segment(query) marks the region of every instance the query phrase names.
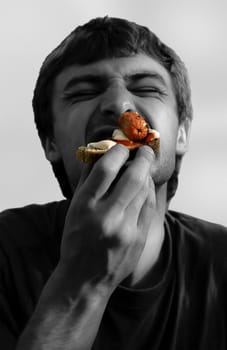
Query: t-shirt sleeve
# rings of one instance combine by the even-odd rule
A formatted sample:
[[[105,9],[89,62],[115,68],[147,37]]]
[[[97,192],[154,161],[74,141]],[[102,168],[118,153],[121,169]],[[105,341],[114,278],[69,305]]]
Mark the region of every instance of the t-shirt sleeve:
[[[16,323],[14,319],[12,306],[9,301],[9,297],[11,293],[9,290],[7,292],[7,284],[9,281],[9,273],[7,265],[7,260],[0,248],[0,349],[9,350],[15,349],[17,340],[17,327]]]
[[[32,205],[20,208],[10,209],[0,213],[0,350],[10,350],[15,349],[19,338],[34,311],[43,288],[46,282],[57,264],[59,257],[61,239],[68,202],[64,201],[58,203],[54,202],[43,205]]]

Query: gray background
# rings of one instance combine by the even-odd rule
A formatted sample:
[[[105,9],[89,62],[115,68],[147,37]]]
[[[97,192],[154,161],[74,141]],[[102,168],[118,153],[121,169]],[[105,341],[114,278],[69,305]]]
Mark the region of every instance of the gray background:
[[[0,35],[1,39],[0,52],[1,56],[0,73],[0,154],[1,158],[0,179],[0,210],[24,205],[35,202],[39,203],[61,199],[61,194],[50,167],[44,156],[33,122],[33,116],[31,106],[32,93],[41,63],[48,53],[76,26],[83,23],[92,17],[107,15],[127,18],[150,27],[164,42],[173,47],[184,60],[188,68],[191,80],[194,110],[194,119],[191,136],[190,149],[184,160],[180,178],[180,185],[176,196],[172,202],[171,208],[227,225],[226,205],[227,191],[227,53],[227,1],[192,0],[188,1],[178,0],[142,0],[138,1],[130,0],[95,1],[87,0],[80,1],[28,0],[12,1],[8,0],[0,4]]]

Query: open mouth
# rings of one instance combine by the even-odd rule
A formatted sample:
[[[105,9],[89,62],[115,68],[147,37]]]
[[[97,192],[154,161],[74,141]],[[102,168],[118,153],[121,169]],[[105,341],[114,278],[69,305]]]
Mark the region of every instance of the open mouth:
[[[114,129],[116,129],[116,125],[115,127],[111,126],[103,126],[99,128],[94,132],[93,132],[90,134],[88,133],[86,142],[89,143],[93,142],[97,142],[101,140],[110,139],[111,139]]]

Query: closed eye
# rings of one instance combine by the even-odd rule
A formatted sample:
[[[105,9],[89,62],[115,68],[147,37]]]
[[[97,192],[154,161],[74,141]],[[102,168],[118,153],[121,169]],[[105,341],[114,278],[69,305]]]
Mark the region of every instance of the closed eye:
[[[162,89],[155,87],[138,87],[140,88],[135,88],[131,89],[131,92],[136,95],[140,97],[160,97],[167,96],[167,92]]]
[[[79,102],[86,101],[96,98],[100,92],[97,90],[91,89],[93,90],[88,89],[90,90],[82,90],[69,92],[65,92],[63,96],[63,99],[71,103],[75,103]]]

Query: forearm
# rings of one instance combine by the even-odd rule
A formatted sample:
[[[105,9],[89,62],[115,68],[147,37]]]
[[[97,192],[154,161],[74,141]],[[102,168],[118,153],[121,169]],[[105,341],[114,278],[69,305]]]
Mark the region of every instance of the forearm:
[[[42,294],[36,309],[22,336],[20,338],[16,350],[72,350],[86,350],[91,349],[98,331],[99,326],[109,298],[111,293],[106,284],[100,281],[96,283],[89,281],[79,284],[74,288],[73,293],[67,291],[68,284],[63,283],[59,275],[53,275],[47,284]],[[69,284],[73,283],[69,280]]]

